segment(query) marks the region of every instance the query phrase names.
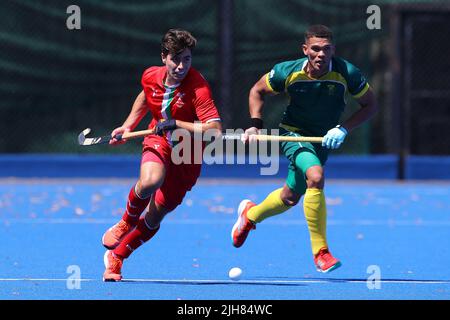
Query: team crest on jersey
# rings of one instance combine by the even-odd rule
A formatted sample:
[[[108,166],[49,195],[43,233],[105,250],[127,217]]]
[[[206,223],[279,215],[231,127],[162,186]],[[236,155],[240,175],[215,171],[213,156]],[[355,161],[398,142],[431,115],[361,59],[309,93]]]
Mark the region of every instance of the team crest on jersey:
[[[183,107],[184,103],[182,100],[183,96],[184,98],[185,93],[183,93],[179,92],[178,94],[177,92],[176,98],[177,96],[177,100],[175,104],[178,108],[179,108]]]

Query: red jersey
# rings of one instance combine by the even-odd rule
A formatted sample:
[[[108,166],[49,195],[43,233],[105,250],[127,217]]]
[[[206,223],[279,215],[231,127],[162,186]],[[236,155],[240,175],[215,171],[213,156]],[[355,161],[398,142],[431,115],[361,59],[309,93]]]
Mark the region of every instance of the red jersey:
[[[153,128],[157,122],[163,119],[174,119],[189,122],[201,121],[203,123],[220,120],[220,116],[213,100],[211,90],[207,82],[199,72],[191,67],[186,76],[180,84],[176,86],[168,86],[164,85],[167,70],[165,66],[158,67],[154,66],[149,68],[144,71],[141,82],[145,93],[146,100],[153,118],[148,128]]]
[[[163,84],[168,70],[163,66],[159,67],[151,67],[144,71],[141,82],[145,93],[146,101],[153,118],[148,128],[153,128],[160,120],[174,119],[193,123],[197,121],[204,123],[221,120],[219,114],[212,97],[211,90],[207,82],[199,72],[191,67],[183,81],[177,86],[170,87]],[[194,153],[193,151],[190,164],[175,165],[171,160],[171,154],[170,131],[164,137],[149,135],[144,139],[143,153],[152,152],[162,160],[166,167],[166,175],[162,186],[155,192],[155,202],[170,211],[180,204],[185,194],[194,186],[201,171],[201,164],[194,163]]]

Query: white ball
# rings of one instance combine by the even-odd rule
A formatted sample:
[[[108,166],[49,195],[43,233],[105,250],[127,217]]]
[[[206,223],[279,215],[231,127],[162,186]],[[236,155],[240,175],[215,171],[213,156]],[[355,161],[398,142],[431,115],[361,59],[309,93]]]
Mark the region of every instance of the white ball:
[[[233,280],[239,280],[242,274],[242,270],[241,269],[237,267],[234,267],[229,270],[229,278]]]

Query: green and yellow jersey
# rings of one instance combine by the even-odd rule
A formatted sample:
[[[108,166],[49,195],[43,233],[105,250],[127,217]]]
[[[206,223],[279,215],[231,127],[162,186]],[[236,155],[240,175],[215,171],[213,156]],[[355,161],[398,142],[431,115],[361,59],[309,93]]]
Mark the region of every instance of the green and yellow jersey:
[[[345,95],[348,91],[353,97],[358,98],[364,95],[369,88],[369,84],[358,68],[347,61],[334,56],[330,62],[328,73],[317,79],[310,78],[304,70],[307,63],[307,57],[296,60],[283,62],[275,65],[271,71],[266,75],[266,82],[269,88],[275,92],[284,92],[288,94],[289,98],[289,103],[284,113],[280,126],[290,131],[294,131],[306,136],[322,136],[326,134],[328,130],[336,126],[345,107],[346,103]]]

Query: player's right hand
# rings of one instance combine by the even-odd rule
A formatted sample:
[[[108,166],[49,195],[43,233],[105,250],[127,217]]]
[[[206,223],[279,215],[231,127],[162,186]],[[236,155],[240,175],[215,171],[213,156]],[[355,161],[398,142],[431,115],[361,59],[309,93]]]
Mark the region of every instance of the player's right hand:
[[[345,128],[339,125],[334,128],[330,129],[324,137],[323,136],[322,146],[327,148],[330,149],[338,149],[344,141],[346,136],[347,136],[348,132]]]
[[[247,129],[246,129],[244,133],[241,137],[241,141],[244,143],[250,143],[255,142],[257,141],[256,134],[257,136],[260,132],[260,130],[255,127],[251,127]]]
[[[119,145],[124,143],[127,142],[127,139],[117,139],[118,134],[119,135],[122,136],[125,132],[129,132],[130,130],[131,129],[127,128],[121,126],[113,130],[111,134],[111,138],[109,142],[110,145]]]

